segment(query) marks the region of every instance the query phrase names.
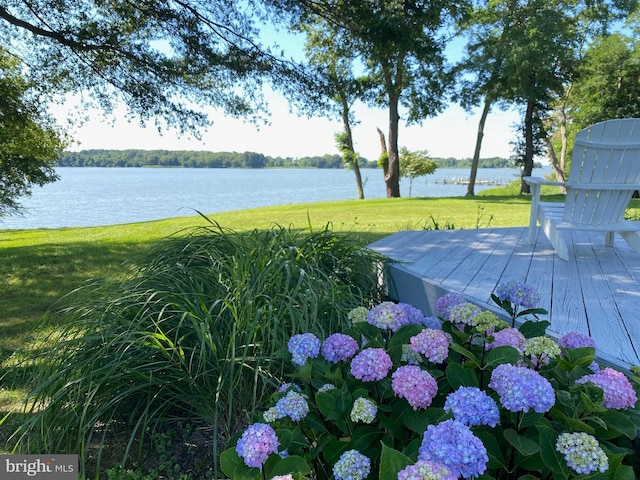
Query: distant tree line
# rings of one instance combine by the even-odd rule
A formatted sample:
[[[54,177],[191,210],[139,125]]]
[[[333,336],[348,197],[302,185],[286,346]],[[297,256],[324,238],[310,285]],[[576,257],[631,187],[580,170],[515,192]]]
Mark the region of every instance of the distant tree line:
[[[85,150],[77,152],[64,152],[57,165],[67,167],[176,167],[199,168],[262,168],[285,167],[292,168],[296,167],[307,168],[340,168],[344,167],[342,158],[339,154],[297,158],[272,157],[253,152],[176,151],[168,150],[133,150]],[[361,158],[359,164],[363,167],[376,167],[376,163]]]
[[[63,152],[56,166],[67,167],[174,167],[199,168],[345,168],[345,163],[339,154],[297,158],[287,157],[273,157],[254,152],[241,152],[180,151],[166,150],[108,150],[97,149],[74,152]],[[434,158],[440,168],[468,168],[471,164],[471,158],[458,159],[450,158]],[[484,168],[498,168],[515,167],[514,161],[503,158],[494,157],[480,160],[479,167]],[[379,168],[377,161],[370,161],[360,156],[358,163],[361,168]]]

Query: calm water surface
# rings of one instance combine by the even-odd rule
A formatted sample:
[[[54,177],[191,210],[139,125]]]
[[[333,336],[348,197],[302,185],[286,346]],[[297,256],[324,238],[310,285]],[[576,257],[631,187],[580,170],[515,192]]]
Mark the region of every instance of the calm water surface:
[[[0,229],[24,229],[111,225],[193,215],[198,211],[206,214],[265,206],[322,201],[357,199],[354,171],[334,169],[200,169],[166,168],[97,168],[91,167],[75,168],[67,167],[57,169],[60,181],[34,189],[32,197],[23,198],[24,215],[0,218]],[[460,196],[466,193],[466,185],[443,184],[445,180],[468,176],[468,169],[438,169],[435,174],[415,179],[411,191],[412,197],[437,197]],[[381,169],[362,169],[365,198],[385,198],[386,192]],[[479,169],[477,180],[489,180],[504,184],[517,179],[518,169]],[[403,178],[400,185],[402,196],[409,197],[409,181]],[[475,192],[491,187],[476,184]],[[539,176],[548,170],[533,172]]]

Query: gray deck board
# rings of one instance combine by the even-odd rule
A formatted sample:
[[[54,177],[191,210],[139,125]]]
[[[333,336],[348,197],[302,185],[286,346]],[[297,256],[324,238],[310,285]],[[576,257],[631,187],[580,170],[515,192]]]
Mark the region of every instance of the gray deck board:
[[[556,338],[569,331],[578,331],[591,335],[598,345],[598,355],[603,362],[627,369],[632,365],[640,365],[640,257],[620,238],[616,236],[614,247],[605,247],[603,234],[569,231],[564,232],[570,250],[570,260],[565,262],[556,257],[546,237],[539,232],[534,245],[527,243],[526,227],[467,230],[409,231],[395,233],[372,244],[368,247],[398,262],[393,264],[390,270],[391,293],[397,300],[410,303],[422,309],[426,315],[435,315],[435,301],[445,293],[452,291],[463,294],[471,302],[500,313],[489,297],[499,284],[511,280],[522,280],[536,288],[540,294],[540,307],[550,312],[546,318],[552,323],[547,332]]]

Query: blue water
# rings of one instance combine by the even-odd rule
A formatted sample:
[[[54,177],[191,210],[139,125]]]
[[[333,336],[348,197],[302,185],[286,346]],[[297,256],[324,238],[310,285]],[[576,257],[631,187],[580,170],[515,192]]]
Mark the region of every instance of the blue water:
[[[22,199],[23,215],[0,218],[0,229],[23,229],[110,225],[194,215],[197,210],[205,214],[265,206],[335,200],[357,199],[354,171],[334,169],[193,169],[171,168],[66,168],[56,169],[60,177],[58,182],[35,188],[32,196]],[[415,179],[411,188],[411,197],[440,197],[461,196],[466,193],[466,185],[443,184],[445,180],[468,176],[468,169],[438,169],[435,174]],[[365,198],[385,198],[386,191],[381,169],[362,169]],[[489,180],[505,184],[517,179],[518,169],[478,169],[477,181]],[[402,179],[400,186],[402,196],[409,197],[409,180]],[[476,193],[490,187],[476,183]],[[546,169],[533,174],[548,173]]]

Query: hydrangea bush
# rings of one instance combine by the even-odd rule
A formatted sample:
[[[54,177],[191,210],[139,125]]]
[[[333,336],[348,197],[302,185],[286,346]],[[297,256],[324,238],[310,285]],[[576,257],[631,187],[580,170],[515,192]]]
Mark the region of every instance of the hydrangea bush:
[[[467,302],[461,295],[447,294],[436,302],[439,317],[427,317],[408,304],[384,302],[369,310],[360,307],[349,314],[352,325],[348,331],[335,333],[322,340],[307,333],[292,336],[287,353],[297,367],[294,376],[273,395],[273,405],[233,440],[235,444],[221,456],[221,468],[230,479],[436,480],[467,479],[555,479],[584,478],[634,479],[636,434],[640,425],[636,389],[626,375],[609,367],[600,369],[596,361],[596,345],[592,338],[574,331],[555,341],[544,335],[549,324],[537,317],[547,312],[537,308],[538,294],[522,281],[499,286],[493,298],[507,313],[510,323]]]

